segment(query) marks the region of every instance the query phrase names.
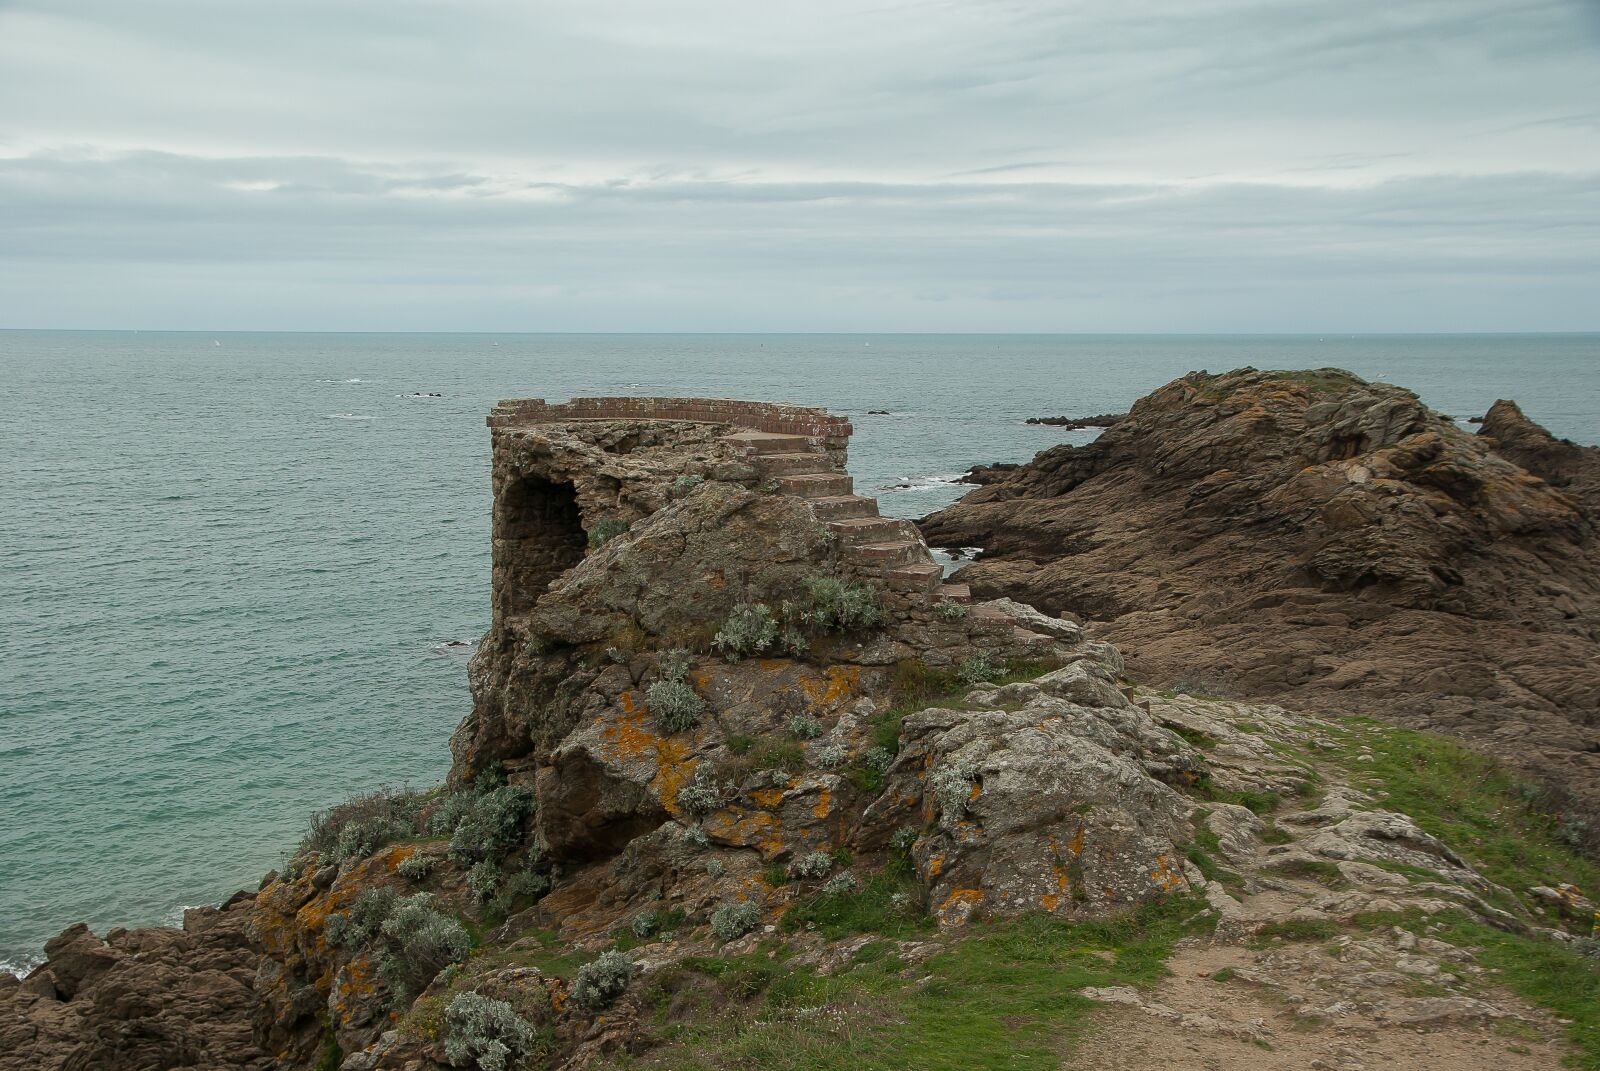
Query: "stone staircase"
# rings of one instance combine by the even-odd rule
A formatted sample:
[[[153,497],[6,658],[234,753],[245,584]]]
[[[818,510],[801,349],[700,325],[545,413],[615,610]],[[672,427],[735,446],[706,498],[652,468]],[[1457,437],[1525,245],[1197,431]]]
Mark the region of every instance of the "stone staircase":
[[[854,494],[852,476],[840,469],[825,450],[806,437],[745,430],[724,437],[723,441],[768,479],[775,480],[779,491],[805,500],[815,517],[837,538],[842,559],[856,580],[875,583],[884,588],[890,610],[921,616],[943,601],[969,605],[972,600],[967,584],[945,583],[943,568],[934,560],[918,529],[910,521],[880,516],[876,498]],[[1048,642],[1048,638],[1019,627],[1011,617],[987,607],[973,607],[962,620],[965,631],[977,642],[995,646]]]

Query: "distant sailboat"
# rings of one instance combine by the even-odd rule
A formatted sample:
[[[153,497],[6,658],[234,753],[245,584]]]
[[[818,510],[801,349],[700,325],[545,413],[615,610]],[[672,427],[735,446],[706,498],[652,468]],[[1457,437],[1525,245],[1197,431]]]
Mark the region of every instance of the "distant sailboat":
[[[220,341],[214,339],[213,341],[213,345],[219,347],[220,347]]]

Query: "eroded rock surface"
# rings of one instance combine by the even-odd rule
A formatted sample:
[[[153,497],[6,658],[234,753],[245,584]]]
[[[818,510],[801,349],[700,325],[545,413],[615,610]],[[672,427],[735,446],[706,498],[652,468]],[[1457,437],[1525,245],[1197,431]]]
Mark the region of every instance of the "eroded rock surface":
[[[983,546],[983,556],[959,575],[979,598],[1003,596],[1093,622],[1096,634],[1122,646],[1139,681],[1214,694],[1274,698],[1320,710],[1372,712],[1463,735],[1600,805],[1600,546],[1595,537],[1600,450],[1556,441],[1508,402],[1497,403],[1477,436],[1428,409],[1410,392],[1334,370],[1280,373],[1244,369],[1222,375],[1192,373],[1139,400],[1128,417],[1089,445],[1052,447],[1021,468],[986,470],[980,488],[921,523],[927,537],[938,546]]]

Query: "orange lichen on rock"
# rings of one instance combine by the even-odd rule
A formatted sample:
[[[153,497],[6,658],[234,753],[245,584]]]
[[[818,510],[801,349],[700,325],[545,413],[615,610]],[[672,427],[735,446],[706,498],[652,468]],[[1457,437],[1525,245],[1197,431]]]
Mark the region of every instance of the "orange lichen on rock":
[[[943,912],[956,905],[975,905],[983,900],[984,895],[981,889],[967,888],[957,888],[952,890],[940,906],[939,910]]]
[[[1169,856],[1164,853],[1156,856],[1156,868],[1150,872],[1151,879],[1165,891],[1169,891],[1183,884],[1184,880],[1182,873],[1171,868]]]
[[[832,800],[831,789],[826,785],[822,785],[819,791],[818,799],[812,810],[813,815],[819,819],[826,819],[831,812]]]
[[[835,665],[827,668],[820,675],[803,677],[798,685],[815,706],[833,708],[853,695],[859,683],[860,667],[853,665]]]

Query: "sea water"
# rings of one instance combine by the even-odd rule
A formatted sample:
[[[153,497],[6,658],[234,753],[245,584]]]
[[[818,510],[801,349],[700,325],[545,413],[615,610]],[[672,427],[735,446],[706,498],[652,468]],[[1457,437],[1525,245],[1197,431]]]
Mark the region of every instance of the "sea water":
[[[1260,336],[448,335],[0,332],[0,960],[18,966],[37,958],[43,940],[78,919],[100,928],[175,920],[181,907],[217,901],[282,861],[313,811],[378,785],[432,785],[448,770],[447,737],[469,706],[463,649],[441,645],[478,637],[489,623],[489,438],[482,419],[497,398],[591,394],[714,395],[824,405],[855,420],[851,471],[888,515],[921,516],[960,495],[954,477],[975,463],[1025,460],[1046,446],[1096,435],[1024,424],[1025,417],[1120,412],[1139,396],[1191,369],[1343,367],[1415,389],[1437,410],[1464,418],[1510,396],[1559,436],[1600,442],[1600,336]]]

